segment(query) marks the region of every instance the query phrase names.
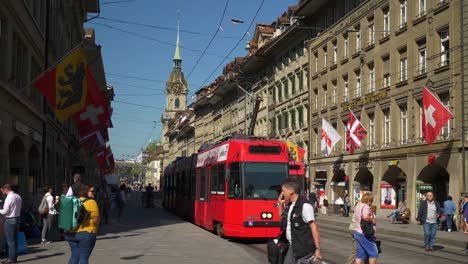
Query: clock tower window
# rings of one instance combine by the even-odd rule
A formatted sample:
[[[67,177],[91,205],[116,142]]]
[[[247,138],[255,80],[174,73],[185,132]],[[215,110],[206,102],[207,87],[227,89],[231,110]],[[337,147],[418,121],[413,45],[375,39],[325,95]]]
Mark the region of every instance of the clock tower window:
[[[175,101],[175,109],[179,109],[180,106],[180,102],[179,98],[176,98]]]

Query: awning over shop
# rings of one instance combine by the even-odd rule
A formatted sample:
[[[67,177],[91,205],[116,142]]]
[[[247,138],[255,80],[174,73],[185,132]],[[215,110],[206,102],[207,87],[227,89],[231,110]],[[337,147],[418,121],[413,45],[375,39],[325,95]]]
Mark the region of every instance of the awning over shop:
[[[360,168],[362,169],[359,169],[354,179],[355,182],[359,182],[361,184],[372,184],[373,182],[373,176],[369,169],[365,168]]]
[[[382,178],[382,181],[385,181],[390,184],[396,187],[398,180],[403,178],[407,176],[406,175],[402,169],[395,165],[390,165],[384,174]]]
[[[417,180],[419,180],[425,183],[427,183],[448,182],[450,177],[449,173],[447,172],[445,168],[444,168],[438,164],[434,163],[435,164],[430,164],[424,167],[419,174],[417,178]]]

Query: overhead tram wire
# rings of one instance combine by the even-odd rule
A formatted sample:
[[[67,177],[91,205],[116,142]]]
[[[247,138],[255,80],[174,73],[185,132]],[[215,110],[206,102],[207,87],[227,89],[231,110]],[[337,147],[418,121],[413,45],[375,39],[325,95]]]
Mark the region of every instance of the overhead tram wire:
[[[177,29],[173,28],[159,26],[141,23],[122,20],[110,18],[102,17],[98,17],[97,19],[114,22],[126,24],[139,26],[157,29],[159,29],[171,31],[177,31]],[[182,30],[181,28],[180,32],[185,33],[202,36],[214,36],[214,34],[205,33],[201,32],[186,30]],[[237,39],[237,37],[229,36],[224,36],[220,35],[222,36],[216,36],[220,38],[233,39]]]
[[[214,34],[205,48],[203,52],[197,60],[196,62],[190,71],[187,77],[187,81],[188,80],[198,65],[208,49],[216,37],[222,25],[222,23],[224,19],[229,2],[229,0],[226,0],[226,4],[225,4],[223,12],[217,28],[215,34]]]
[[[236,44],[230,51],[217,66],[213,72],[208,76],[202,84],[201,86],[205,85],[208,80],[214,75],[219,68],[220,67],[223,65],[227,58],[231,57],[230,56],[244,39],[247,34],[258,15],[265,1],[266,0],[262,0],[262,1],[257,10],[255,15],[251,21],[247,29],[247,30]]]
[[[162,107],[159,107],[144,105],[128,102],[117,100],[112,101],[114,102],[124,104],[136,106],[142,107],[155,109],[160,110],[166,110]]]
[[[93,22],[88,23],[91,24],[98,25],[110,28],[114,30],[118,31],[135,36],[153,41],[162,44],[174,47],[176,46],[176,44],[164,41],[147,36],[139,34],[122,29],[105,24],[101,23]],[[190,51],[199,53],[203,53],[203,51],[201,50],[191,48],[183,47],[185,46],[180,46],[182,49]],[[215,56],[222,58],[225,58],[225,56],[218,54],[212,53],[208,53],[207,51],[206,55],[207,54]]]

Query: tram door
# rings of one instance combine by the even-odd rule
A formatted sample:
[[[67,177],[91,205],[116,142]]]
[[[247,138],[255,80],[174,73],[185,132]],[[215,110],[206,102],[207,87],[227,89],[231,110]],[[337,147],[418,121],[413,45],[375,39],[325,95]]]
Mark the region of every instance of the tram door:
[[[207,168],[202,168],[198,171],[197,184],[197,200],[196,205],[197,203],[195,215],[196,220],[196,224],[200,225],[205,226],[206,212],[207,212],[208,204],[207,205],[208,197],[207,187],[208,181],[209,169]]]

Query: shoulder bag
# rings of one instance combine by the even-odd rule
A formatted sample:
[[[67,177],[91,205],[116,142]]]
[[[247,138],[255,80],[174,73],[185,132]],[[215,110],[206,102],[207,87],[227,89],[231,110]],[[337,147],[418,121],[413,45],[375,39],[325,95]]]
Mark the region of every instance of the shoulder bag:
[[[363,234],[367,237],[374,237],[375,233],[375,231],[373,227],[373,224],[363,219],[363,210],[365,207],[364,205],[361,210],[361,219],[360,224]]]

